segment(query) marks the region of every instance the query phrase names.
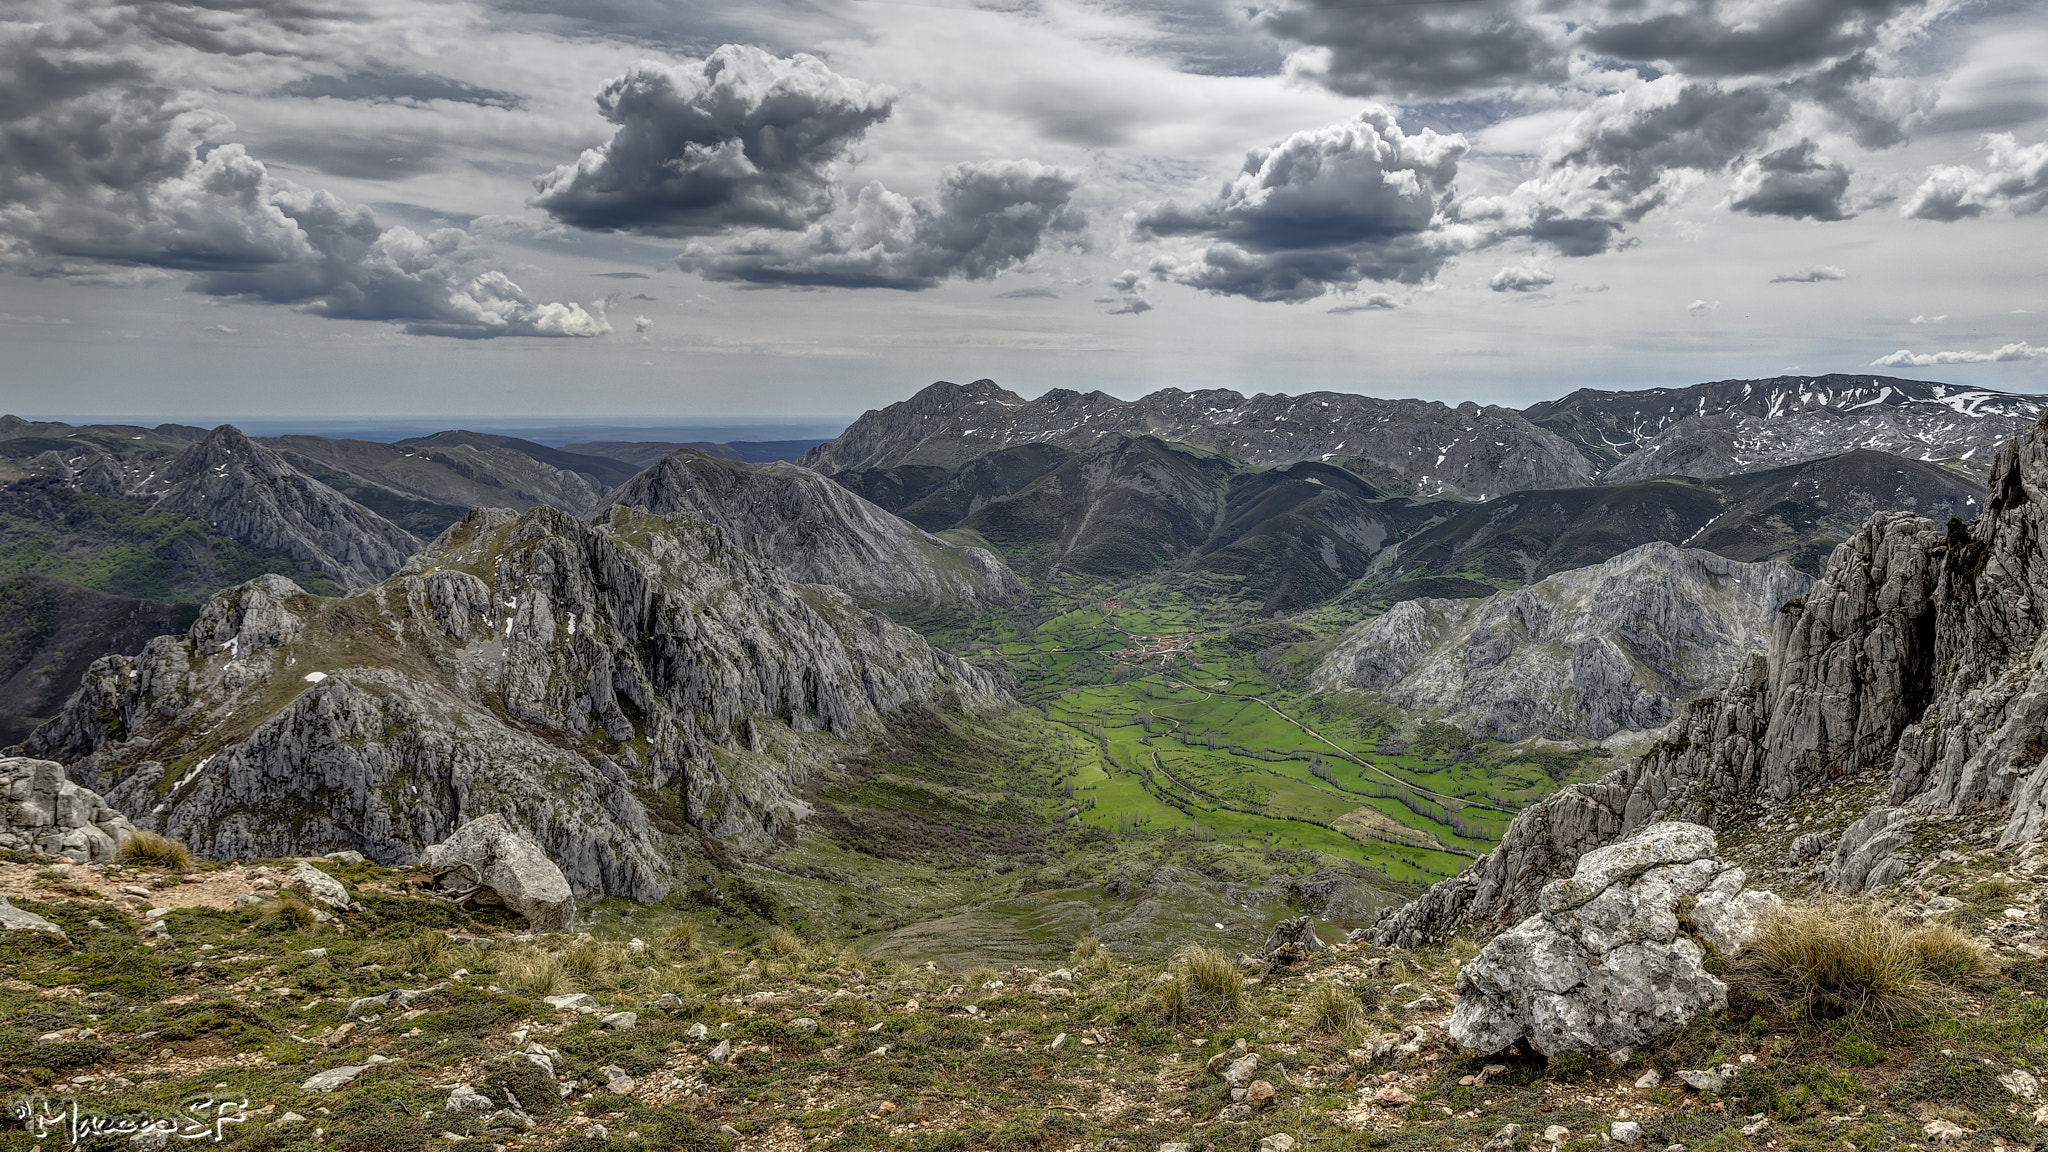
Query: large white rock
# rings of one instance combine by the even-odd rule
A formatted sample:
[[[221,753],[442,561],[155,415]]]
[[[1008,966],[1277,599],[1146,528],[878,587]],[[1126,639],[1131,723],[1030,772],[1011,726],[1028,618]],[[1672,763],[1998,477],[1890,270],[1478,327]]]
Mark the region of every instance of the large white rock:
[[[306,862],[301,860],[288,875],[288,879],[304,888],[311,898],[332,908],[346,911],[352,907],[352,902],[344,885],[338,879]]]
[[[1628,1051],[1674,1029],[1703,1012],[1726,1006],[1727,986],[1703,969],[1704,951],[1683,930],[1689,927],[1718,951],[1731,956],[1751,939],[1761,916],[1779,901],[1770,893],[1743,890],[1744,872],[1714,859],[1717,844],[1712,830],[1694,824],[1660,823],[1583,857],[1572,877],[1547,884],[1539,898],[1540,911],[1495,938],[1458,976],[1459,997],[1448,1026],[1453,1038],[1470,1050],[1493,1053],[1520,1039],[1545,1055],[1566,1051],[1599,1052],[1621,1059]]]
[[[426,848],[421,863],[433,873],[444,894],[459,900],[499,903],[527,917],[534,932],[563,932],[570,929],[575,909],[574,897],[564,872],[533,841],[515,831],[503,815],[494,813],[462,824],[446,841]]]

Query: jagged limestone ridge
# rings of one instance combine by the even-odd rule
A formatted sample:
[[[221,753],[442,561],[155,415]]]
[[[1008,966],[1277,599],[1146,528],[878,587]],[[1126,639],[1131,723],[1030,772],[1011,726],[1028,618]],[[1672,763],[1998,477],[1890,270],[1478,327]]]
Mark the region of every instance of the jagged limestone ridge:
[[[906,705],[952,700],[976,709],[1003,701],[991,679],[833,589],[790,582],[714,525],[617,508],[599,524],[540,507],[524,513],[473,511],[389,582],[340,600],[312,597],[280,577],[263,577],[213,598],[186,636],[156,638],[140,656],[102,659],[61,715],[30,737],[30,753],[56,759],[132,817],[153,822],[211,856],[280,855],[353,848],[381,862],[407,860],[472,817],[502,811],[558,860],[578,892],[659,898],[670,883],[659,834],[682,832],[678,819],[720,838],[769,836],[805,814],[796,792],[816,764],[818,737],[858,740]]]
[[[1562,873],[1579,854],[1662,817],[1724,825],[1764,802],[1780,802],[1869,773],[1888,778],[1888,806],[1871,812],[1841,833],[1820,873],[1831,887],[1860,892],[1895,879],[1913,862],[1904,832],[1917,817],[1980,814],[1998,826],[2001,846],[2048,836],[2048,559],[2048,426],[2038,424],[1999,452],[1991,470],[1985,514],[1973,523],[1952,520],[1946,531],[1921,517],[1894,512],[1875,516],[1835,553],[1809,594],[1784,606],[1767,655],[1744,662],[1721,695],[1693,702],[1657,750],[1593,783],[1563,790],[1519,815],[1494,853],[1396,913],[1375,930],[1381,943],[1411,943],[1441,936],[1465,924],[1524,916],[1541,884]]]
[[[622,485],[592,516],[601,518],[613,507],[637,507],[662,516],[689,516],[720,525],[768,559],[790,579],[836,587],[869,604],[981,605],[1012,600],[1023,594],[1022,584],[1003,562],[984,548],[951,546],[805,467],[785,462],[746,464],[683,448],[667,456]]]
[[[1605,738],[1617,732],[1651,730],[1669,723],[1682,703],[1726,680],[1746,654],[1763,649],[1777,607],[1806,590],[1811,579],[1780,562],[1742,563],[1712,553],[1653,541],[1599,564],[1557,574],[1537,583],[1482,599],[1404,601],[1346,631],[1310,678],[1316,688],[1362,688],[1413,712],[1426,710],[1483,735],[1511,742],[1535,736]]]

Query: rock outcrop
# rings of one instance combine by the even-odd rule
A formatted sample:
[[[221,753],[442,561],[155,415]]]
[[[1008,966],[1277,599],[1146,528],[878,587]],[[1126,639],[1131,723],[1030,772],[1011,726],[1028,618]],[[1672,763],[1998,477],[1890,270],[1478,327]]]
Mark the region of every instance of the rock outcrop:
[[[1810,579],[1781,563],[1744,564],[1707,552],[1656,542],[1638,547],[1599,565],[1558,574],[1535,584],[1479,600],[1408,600],[1346,631],[1310,679],[1317,688],[1363,688],[1413,712],[1429,711],[1480,734],[1511,742],[1533,736],[1605,738],[1619,731],[1657,729],[1671,722],[1683,702],[1724,683],[1746,656],[1763,650],[1778,607],[1808,588]]]
[[[795,794],[819,759],[811,733],[861,740],[898,708],[952,701],[977,709],[1003,701],[988,677],[832,589],[790,582],[716,526],[617,508],[599,524],[541,507],[524,513],[473,511],[393,579],[346,599],[313,598],[282,577],[264,577],[214,597],[185,636],[154,639],[140,656],[101,659],[63,712],[29,738],[31,752],[61,760],[117,807],[216,857],[307,855],[351,848],[382,864],[409,861],[474,817],[501,812],[556,860],[575,891],[658,899],[670,884],[658,839],[694,828],[742,841],[775,834],[808,811]]]
[[[64,856],[80,862],[108,862],[114,860],[122,836],[134,829],[130,822],[96,793],[68,780],[63,766],[50,760],[9,757],[0,759],[0,849]]]
[[[535,843],[512,828],[501,813],[494,813],[465,823],[445,842],[427,847],[420,862],[432,874],[440,894],[458,903],[500,904],[526,917],[534,932],[567,932],[574,922],[575,902],[566,877]]]
[[[1491,1054],[1521,1039],[1546,1056],[1565,1051],[1602,1053],[1621,1063],[1632,1049],[1676,1029],[1703,1012],[1726,1007],[1727,986],[1703,967],[1704,951],[1681,930],[1689,928],[1717,952],[1732,958],[1753,938],[1762,915],[1781,903],[1773,893],[1744,889],[1745,871],[1717,860],[1714,832],[1696,824],[1659,822],[1622,841],[1584,854],[1571,877],[1552,881],[1540,891],[1539,911],[1496,937],[1457,976],[1458,998],[1447,1029],[1464,1048]]]
[[[1808,594],[1785,604],[1774,626],[1768,656],[1747,660],[1720,695],[1689,704],[1658,749],[1595,782],[1563,790],[1519,815],[1496,851],[1381,923],[1374,935],[1383,944],[1431,939],[1466,923],[1516,920],[1530,912],[1538,889],[1583,853],[1667,816],[1720,825],[1753,817],[1760,803],[1780,803],[1856,779],[1878,782],[1886,796],[1884,810],[1849,812],[1820,877],[1842,891],[1866,891],[1895,879],[1917,860],[1909,830],[1921,818],[1974,816],[2005,846],[2048,837],[2048,494],[2048,426],[2038,424],[1995,457],[1982,518],[1941,527],[1911,514],[1878,514],[1836,551]]]
[[[1024,593],[1020,580],[988,549],[948,544],[805,467],[783,462],[746,464],[687,449],[672,453],[625,483],[605,501],[606,507],[637,507],[659,516],[698,518],[725,528],[735,537],[758,551],[791,580],[837,587],[863,603],[876,606],[983,607],[1016,599]]]

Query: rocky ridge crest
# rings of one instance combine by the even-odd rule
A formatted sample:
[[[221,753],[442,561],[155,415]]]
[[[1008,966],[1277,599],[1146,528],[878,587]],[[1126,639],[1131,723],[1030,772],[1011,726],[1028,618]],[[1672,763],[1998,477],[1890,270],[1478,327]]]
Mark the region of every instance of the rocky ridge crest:
[[[339,601],[309,596],[283,577],[262,577],[213,598],[186,635],[154,639],[140,656],[103,658],[59,717],[30,736],[30,753],[59,760],[128,815],[183,838],[203,855],[250,858],[352,848],[381,863],[405,861],[476,816],[499,811],[557,860],[576,891],[659,899],[671,881],[658,840],[694,829],[743,842],[774,833],[806,812],[795,791],[833,745],[872,733],[895,708],[950,700],[977,709],[1003,700],[991,679],[833,589],[791,582],[717,526],[621,508],[594,524],[545,507],[521,513],[475,510],[389,581]]]

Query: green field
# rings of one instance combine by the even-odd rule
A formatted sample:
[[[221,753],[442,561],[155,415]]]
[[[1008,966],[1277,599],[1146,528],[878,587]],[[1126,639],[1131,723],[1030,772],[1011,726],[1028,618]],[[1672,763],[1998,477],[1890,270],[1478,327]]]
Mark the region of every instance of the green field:
[[[1362,692],[1310,692],[1299,676],[1323,649],[1332,622],[1315,619],[1308,629],[1257,621],[1223,580],[1112,589],[1072,589],[1057,614],[988,625],[976,636],[954,636],[952,646],[970,655],[1001,658],[1020,674],[1023,699],[1094,745],[1086,763],[1068,779],[1068,821],[1122,833],[1176,830],[1201,840],[1306,850],[1368,865],[1399,885],[1422,885],[1450,876],[1493,847],[1516,811],[1565,783],[1592,777],[1609,765],[1597,749],[1537,745],[1509,746],[1472,738],[1445,725],[1414,721]],[[1263,642],[1297,636],[1293,645]]]

